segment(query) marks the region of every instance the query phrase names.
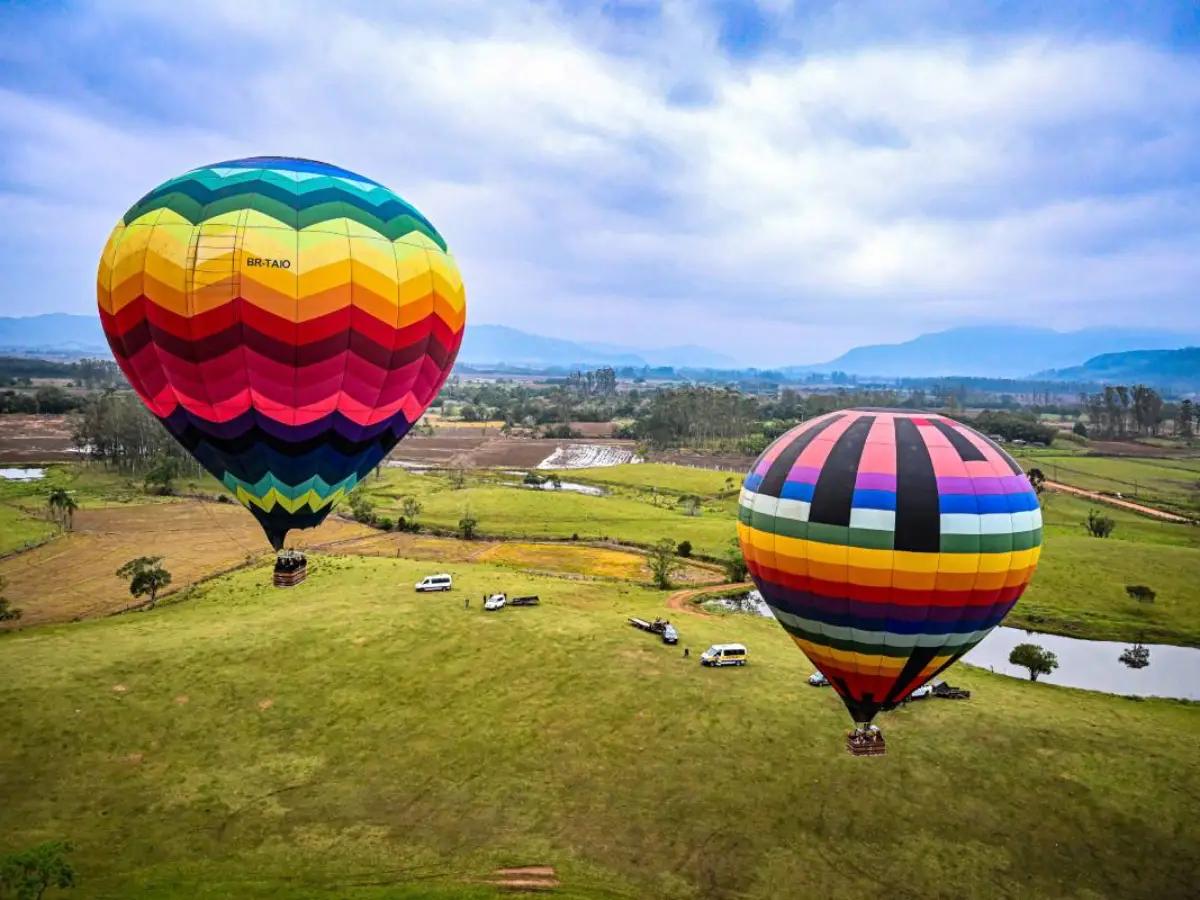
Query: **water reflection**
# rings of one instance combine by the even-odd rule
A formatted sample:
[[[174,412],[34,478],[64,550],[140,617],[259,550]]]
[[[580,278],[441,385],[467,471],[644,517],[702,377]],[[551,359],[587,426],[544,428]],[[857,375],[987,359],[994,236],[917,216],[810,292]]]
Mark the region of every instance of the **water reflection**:
[[[1039,682],[1130,696],[1175,698],[1200,701],[1200,649],[1165,645],[1126,644],[1106,641],[1094,641],[1032,632],[1003,626],[995,629],[963,659],[963,663],[1008,676],[1028,679],[1028,670],[1008,663],[1009,654],[1020,643],[1034,643],[1056,654],[1060,665],[1050,675],[1039,675]],[[707,601],[706,606],[774,618],[756,590],[746,594]]]
[[[0,479],[12,481],[31,481],[40,480],[44,477],[45,471],[41,468],[0,468]]]

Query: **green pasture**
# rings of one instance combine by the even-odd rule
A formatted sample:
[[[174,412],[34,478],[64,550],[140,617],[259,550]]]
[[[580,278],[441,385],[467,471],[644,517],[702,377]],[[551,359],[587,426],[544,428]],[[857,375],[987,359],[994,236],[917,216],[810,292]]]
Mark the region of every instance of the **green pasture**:
[[[317,557],[308,582],[285,592],[270,587],[267,568],[244,570],[201,586],[158,611],[1,636],[0,853],[59,838],[75,843],[76,898],[489,898],[503,895],[483,882],[500,866],[552,865],[567,900],[847,898],[1170,898],[1187,896],[1197,874],[1200,707],[1168,701],[1133,701],[953,668],[948,677],[973,691],[969,702],[924,701],[880,718],[891,748],[883,758],[854,759],[843,750],[848,719],[832,690],[807,687],[808,663],[776,624],[747,617],[674,617],[692,659],[625,624],[625,616],[661,614],[664,594],[649,589],[526,576],[474,564],[450,564],[457,586],[450,594],[416,595],[409,588],[428,564],[387,559]],[[462,605],[497,582],[542,596],[542,607],[486,613]],[[745,669],[703,670],[694,655],[713,641],[746,642],[751,662]]]

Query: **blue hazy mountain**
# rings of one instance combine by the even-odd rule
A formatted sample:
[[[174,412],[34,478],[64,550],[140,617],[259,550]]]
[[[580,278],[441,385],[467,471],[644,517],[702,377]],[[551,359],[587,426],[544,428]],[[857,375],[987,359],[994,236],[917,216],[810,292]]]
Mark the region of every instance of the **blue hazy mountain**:
[[[906,376],[967,376],[1021,378],[1037,372],[1078,366],[1100,355],[1138,350],[1169,350],[1200,344],[1200,334],[1161,330],[1100,327],[1071,332],[1031,327],[997,325],[964,327],[928,334],[900,343],[858,347],[826,363],[789,368],[791,372],[826,372],[840,371],[861,376],[901,377]]]
[[[1079,366],[1047,371],[1041,374],[1045,378],[1075,381],[1088,381],[1111,384],[1144,384],[1160,388],[1184,391],[1200,390],[1200,345],[1173,350],[1140,350],[1099,355]]]

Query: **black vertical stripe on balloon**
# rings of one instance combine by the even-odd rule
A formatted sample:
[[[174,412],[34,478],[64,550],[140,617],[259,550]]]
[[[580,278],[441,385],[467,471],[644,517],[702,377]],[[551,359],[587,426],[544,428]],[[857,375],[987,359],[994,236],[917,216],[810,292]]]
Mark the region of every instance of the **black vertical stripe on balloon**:
[[[931,420],[931,424],[948,439],[962,461],[986,461],[986,457],[981,450],[960,431],[944,420]]]
[[[838,413],[799,435],[793,442],[783,449],[772,463],[756,493],[767,496],[780,497],[788,475],[803,450],[821,433],[837,421],[845,417],[844,413]]]
[[[1004,461],[1014,475],[1019,475],[1024,474],[1020,466],[994,441],[986,435],[977,432],[978,436],[996,451]]]
[[[835,443],[819,474],[814,490],[809,516],[809,522],[849,527],[858,465],[868,436],[876,416],[861,416],[851,424]]]
[[[900,551],[936,553],[940,551],[940,514],[937,481],[931,458],[917,425],[908,419],[898,418],[895,422],[897,457],[897,486],[894,549]]]
[[[913,689],[915,680],[936,655],[941,648],[918,646],[913,649],[913,653],[908,659],[888,693],[882,705],[888,707],[895,703]]]

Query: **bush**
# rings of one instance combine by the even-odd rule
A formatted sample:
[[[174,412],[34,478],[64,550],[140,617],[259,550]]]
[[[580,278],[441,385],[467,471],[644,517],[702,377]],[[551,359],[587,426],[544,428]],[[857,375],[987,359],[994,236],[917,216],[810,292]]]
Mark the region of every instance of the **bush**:
[[[460,537],[464,540],[472,540],[474,539],[478,522],[474,516],[467,514],[460,519],[458,525],[457,530]]]
[[[1128,595],[1133,599],[1141,603],[1153,603],[1156,597],[1156,592],[1148,586],[1139,584],[1135,585],[1126,585],[1125,589]]]
[[[1112,518],[1101,515],[1094,509],[1089,511],[1088,519],[1084,526],[1090,535],[1099,538],[1105,538],[1109,537],[1115,528],[1116,523]]]
[[[736,538],[731,541],[722,564],[724,568],[727,580],[731,583],[740,583],[746,581],[748,574],[748,568],[738,542]]]
[[[392,531],[394,524],[392,518],[385,516],[376,519],[375,525],[381,529],[387,531]]]
[[[1086,439],[1089,437],[1087,428],[1082,421],[1076,421],[1072,429],[1073,434]]]
[[[679,557],[688,558],[691,556],[693,548],[691,542],[687,540],[683,540],[677,545],[676,552]]]

